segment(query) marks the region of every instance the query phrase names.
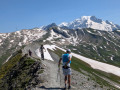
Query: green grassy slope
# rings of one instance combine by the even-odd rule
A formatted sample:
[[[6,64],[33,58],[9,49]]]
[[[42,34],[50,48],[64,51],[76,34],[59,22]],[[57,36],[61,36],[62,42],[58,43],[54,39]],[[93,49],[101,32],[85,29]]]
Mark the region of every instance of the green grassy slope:
[[[0,90],[25,90],[25,89],[30,83],[34,77],[34,73],[36,73],[38,69],[38,67],[40,64],[39,60],[38,62],[33,59],[32,59],[29,57],[26,56],[28,55],[22,56],[22,52],[20,51],[18,51],[10,60],[3,65],[2,66],[0,69]]]

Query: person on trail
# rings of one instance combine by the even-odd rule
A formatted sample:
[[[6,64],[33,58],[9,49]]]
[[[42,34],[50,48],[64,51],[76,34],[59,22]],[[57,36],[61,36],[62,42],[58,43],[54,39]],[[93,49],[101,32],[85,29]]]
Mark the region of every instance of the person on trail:
[[[71,54],[70,55],[71,51],[72,50],[68,49],[65,54],[63,54],[59,61],[58,66],[59,68],[60,66],[61,60],[63,63],[63,67],[62,65],[63,71],[63,73],[65,77],[65,88],[66,90],[67,80],[68,77],[68,89],[72,88],[71,87],[71,68],[70,67],[72,55]]]
[[[28,53],[29,51],[29,56],[32,56],[32,53],[30,49],[29,49]]]
[[[45,49],[43,45],[41,45],[40,49],[41,55],[41,59],[44,60],[44,51]]]

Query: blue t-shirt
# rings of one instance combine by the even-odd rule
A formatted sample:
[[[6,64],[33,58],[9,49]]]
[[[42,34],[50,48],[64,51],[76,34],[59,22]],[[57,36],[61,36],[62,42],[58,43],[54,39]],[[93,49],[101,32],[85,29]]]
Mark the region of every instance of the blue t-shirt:
[[[68,62],[71,57],[72,59],[72,55],[67,53],[62,55],[63,66]],[[71,62],[71,60],[68,64],[69,67]]]

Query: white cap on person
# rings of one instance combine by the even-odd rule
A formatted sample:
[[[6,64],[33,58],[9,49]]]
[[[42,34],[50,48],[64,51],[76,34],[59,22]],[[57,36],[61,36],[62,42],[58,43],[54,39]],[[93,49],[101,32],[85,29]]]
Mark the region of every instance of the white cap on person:
[[[71,52],[71,50],[69,49],[67,49],[67,52]]]

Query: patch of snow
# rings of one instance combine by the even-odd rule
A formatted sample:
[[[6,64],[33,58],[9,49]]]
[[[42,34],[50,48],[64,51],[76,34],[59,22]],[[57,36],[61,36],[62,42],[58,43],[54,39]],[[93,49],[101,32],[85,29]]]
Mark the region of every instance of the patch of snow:
[[[28,36],[24,36],[23,44],[24,43],[26,43],[28,38],[26,37]]]
[[[116,30],[119,32],[120,32],[120,30]]]
[[[63,29],[59,29],[65,32],[69,35],[68,32],[68,30]]]
[[[106,46],[103,47],[106,48]]]
[[[100,47],[102,49],[103,49],[101,45]]]
[[[61,39],[62,42],[65,42],[65,39]]]
[[[86,47],[86,45],[83,45],[83,47]]]
[[[102,34],[99,30],[98,32],[100,35],[101,37],[102,35]]]
[[[2,39],[0,39],[0,42],[2,42]]]
[[[88,33],[95,34],[95,35],[97,34],[90,32],[92,31],[87,30]]]
[[[21,34],[20,31],[16,31],[15,34],[19,34],[20,35]]]
[[[6,63],[12,56],[13,55],[10,55],[5,62]],[[3,62],[3,64],[4,64],[4,63]]]
[[[21,46],[22,46],[22,43],[20,41],[18,45]]]
[[[47,40],[51,41],[53,39],[62,37],[63,36],[59,35],[53,31],[53,28],[50,32],[50,37],[45,40]]]
[[[116,85],[115,86],[120,89],[120,86]]]
[[[43,46],[47,49],[53,50],[53,52],[56,48],[56,46],[54,45],[45,45]]]
[[[4,34],[0,33],[0,37],[1,36]]]
[[[75,31],[75,38],[73,34],[69,37],[71,38],[67,38],[67,41],[71,43],[72,44],[74,45],[72,46],[76,46],[79,42],[78,43],[78,38],[77,31]]]
[[[112,62],[113,60],[113,55],[111,58]]]
[[[51,40],[55,37],[53,36],[57,34],[53,31],[53,30],[52,28],[51,33],[51,34],[49,38],[47,38],[47,40]]]
[[[93,46],[93,50],[94,50],[98,53],[96,45],[91,45]]]
[[[73,48],[72,50],[78,50],[74,48]]]
[[[67,26],[68,24],[69,23],[64,22],[59,25],[58,26],[62,27],[63,26]]]
[[[14,42],[14,40],[9,41],[12,42]]]
[[[81,37],[80,41],[81,43],[83,39],[84,39],[85,33],[83,29],[82,30],[84,36],[82,37]]]
[[[43,40],[44,43],[46,40]]]
[[[108,73],[112,73],[118,76],[120,76],[120,68],[119,68],[115,66],[104,63],[93,60],[82,56],[74,53],[71,54],[76,57],[77,58],[78,58],[87,63],[91,65],[92,68],[100,70]]]
[[[108,31],[109,35],[109,37],[113,37],[114,40],[115,38],[115,37],[113,33]]]
[[[115,47],[115,51],[118,52],[116,48]]]

